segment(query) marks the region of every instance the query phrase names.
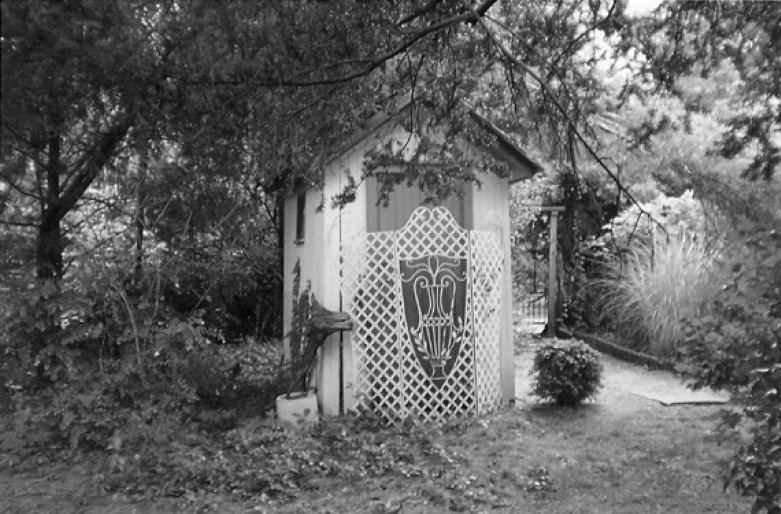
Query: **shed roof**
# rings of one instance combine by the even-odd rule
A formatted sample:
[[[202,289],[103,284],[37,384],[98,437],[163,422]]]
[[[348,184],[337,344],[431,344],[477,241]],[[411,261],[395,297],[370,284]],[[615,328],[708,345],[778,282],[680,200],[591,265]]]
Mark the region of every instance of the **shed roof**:
[[[493,157],[508,164],[510,169],[509,183],[513,183],[528,179],[543,169],[542,165],[533,159],[504,132],[474,109],[469,107],[469,116],[476,124],[494,137],[494,141],[485,149]],[[330,164],[356,146],[368,137],[378,132],[382,127],[393,126],[399,115],[412,107],[412,103],[408,98],[402,102],[395,115],[384,112],[377,113],[368,119],[365,128],[357,131],[349,136],[341,143],[335,146],[331,155],[326,164]]]
[[[525,151],[512,141],[509,136],[486,118],[478,113],[474,109],[470,108],[469,115],[480,126],[490,133],[495,136],[496,140],[490,145],[488,149],[495,158],[506,161],[510,166],[510,184],[520,181],[528,179],[543,169],[542,165],[530,157]]]

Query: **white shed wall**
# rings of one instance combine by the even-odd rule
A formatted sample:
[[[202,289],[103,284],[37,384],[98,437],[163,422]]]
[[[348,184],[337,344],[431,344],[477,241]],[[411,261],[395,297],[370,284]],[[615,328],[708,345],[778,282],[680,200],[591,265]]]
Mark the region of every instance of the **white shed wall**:
[[[471,212],[471,223],[473,230],[494,232],[500,239],[504,254],[504,261],[500,318],[501,356],[501,383],[503,403],[515,398],[514,352],[512,318],[512,286],[509,202],[509,188],[508,179],[485,173],[478,173],[480,184],[472,184],[467,207]]]

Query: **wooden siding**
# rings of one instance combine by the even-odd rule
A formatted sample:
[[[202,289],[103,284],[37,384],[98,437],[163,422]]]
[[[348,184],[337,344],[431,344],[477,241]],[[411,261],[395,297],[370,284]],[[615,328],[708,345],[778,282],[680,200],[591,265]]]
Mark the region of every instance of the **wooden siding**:
[[[414,210],[424,202],[424,196],[420,188],[415,185],[409,186],[405,183],[396,185],[392,193],[387,206],[379,201],[379,184],[377,178],[371,177],[366,180],[367,208],[367,228],[369,232],[397,230],[401,229],[407,221]],[[455,219],[462,227],[469,228],[465,224],[465,197],[451,196],[441,205],[449,210]]]
[[[332,206],[333,196],[342,192],[348,172],[357,182],[361,179],[365,152],[390,137],[402,140],[406,137],[402,130],[383,127],[375,133],[360,140],[354,147],[330,162],[325,172],[325,185],[322,191],[314,190],[306,191],[305,240],[296,244],[296,195],[289,197],[285,203],[284,266],[284,334],[290,333],[292,314],[292,294],[293,268],[299,259],[301,263],[301,288],[311,281],[313,293],[325,308],[341,311],[340,245],[343,240],[371,231],[400,229],[423,199],[418,188],[401,185],[392,198],[393,207],[387,208],[377,204],[377,184],[375,179],[367,179],[358,188],[355,201],[341,208]],[[510,249],[509,194],[508,180],[489,174],[479,174],[480,184],[468,184],[464,197],[453,197],[444,203],[461,225],[468,229],[495,231],[503,245],[505,267],[503,281],[501,324],[501,377],[504,402],[514,398],[514,365],[513,360]],[[355,377],[350,332],[331,335],[322,350],[317,378],[318,395],[323,415],[339,415],[341,408],[348,410],[354,406],[352,385]],[[470,147],[471,152],[480,152]]]
[[[504,254],[504,262],[501,305],[501,327],[500,331],[501,343],[501,383],[503,402],[507,402],[515,398],[515,385],[514,352],[512,322],[512,281],[510,243],[509,194],[510,189],[507,178],[501,179],[492,174],[478,173],[480,184],[473,184],[469,195],[473,228],[475,230],[495,232],[500,239]]]
[[[323,253],[307,256],[319,263],[320,272],[323,277],[321,294],[323,306],[334,311],[342,311],[340,263],[342,241],[366,232],[366,188],[358,187],[354,201],[342,207],[333,207],[332,198],[341,192],[347,183],[347,173],[358,180],[362,172],[363,158],[368,146],[377,142],[369,139],[331,163],[326,171],[326,178],[323,196],[325,201],[324,212],[324,244]],[[350,332],[342,332],[331,335],[327,340],[321,352],[318,393],[323,414],[327,416],[339,415],[341,410],[351,410],[353,402],[351,385],[354,377]]]

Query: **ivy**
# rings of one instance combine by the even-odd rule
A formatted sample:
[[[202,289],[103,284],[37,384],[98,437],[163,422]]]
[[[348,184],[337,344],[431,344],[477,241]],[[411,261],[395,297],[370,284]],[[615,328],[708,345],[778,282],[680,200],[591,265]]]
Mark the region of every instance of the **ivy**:
[[[457,429],[461,432],[468,421],[456,420],[440,425],[422,425],[406,422],[391,426],[369,416],[352,414],[317,424],[308,430],[285,432],[270,418],[252,418],[234,429],[214,434],[187,431],[187,437],[163,443],[118,445],[111,446],[112,454],[99,478],[106,490],[140,497],[160,495],[181,496],[191,493],[229,493],[243,498],[262,499],[268,502],[282,502],[293,497],[320,477],[335,477],[355,481],[376,477],[393,476],[444,485],[447,490],[464,492],[476,479],[459,471],[465,460],[442,444],[443,434]]]

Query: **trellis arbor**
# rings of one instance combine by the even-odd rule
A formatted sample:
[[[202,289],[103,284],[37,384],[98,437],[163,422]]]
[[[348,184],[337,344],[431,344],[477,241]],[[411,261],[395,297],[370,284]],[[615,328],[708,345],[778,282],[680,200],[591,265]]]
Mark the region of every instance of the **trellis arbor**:
[[[323,190],[301,189],[290,195],[285,204],[285,334],[291,329],[294,267],[300,265],[300,284],[309,284],[316,298],[329,310],[349,313],[353,329],[331,335],[322,346],[316,379],[320,407],[325,415],[335,415],[357,407],[371,409],[389,421],[411,416],[422,420],[437,420],[460,414],[487,412],[514,398],[510,249],[509,184],[529,178],[541,168],[499,130],[473,112],[470,121],[486,134],[488,143],[479,148],[464,141],[462,151],[473,156],[492,156],[479,162],[499,161],[510,170],[504,179],[486,169],[474,170],[479,181],[465,183],[462,191],[436,206],[418,186],[396,185],[386,206],[380,199],[383,175],[376,173],[362,180],[366,154],[398,140],[414,146],[416,140],[388,115],[375,115],[365,132],[352,137],[326,167]],[[352,180],[358,183],[353,202],[338,205],[331,201]]]

